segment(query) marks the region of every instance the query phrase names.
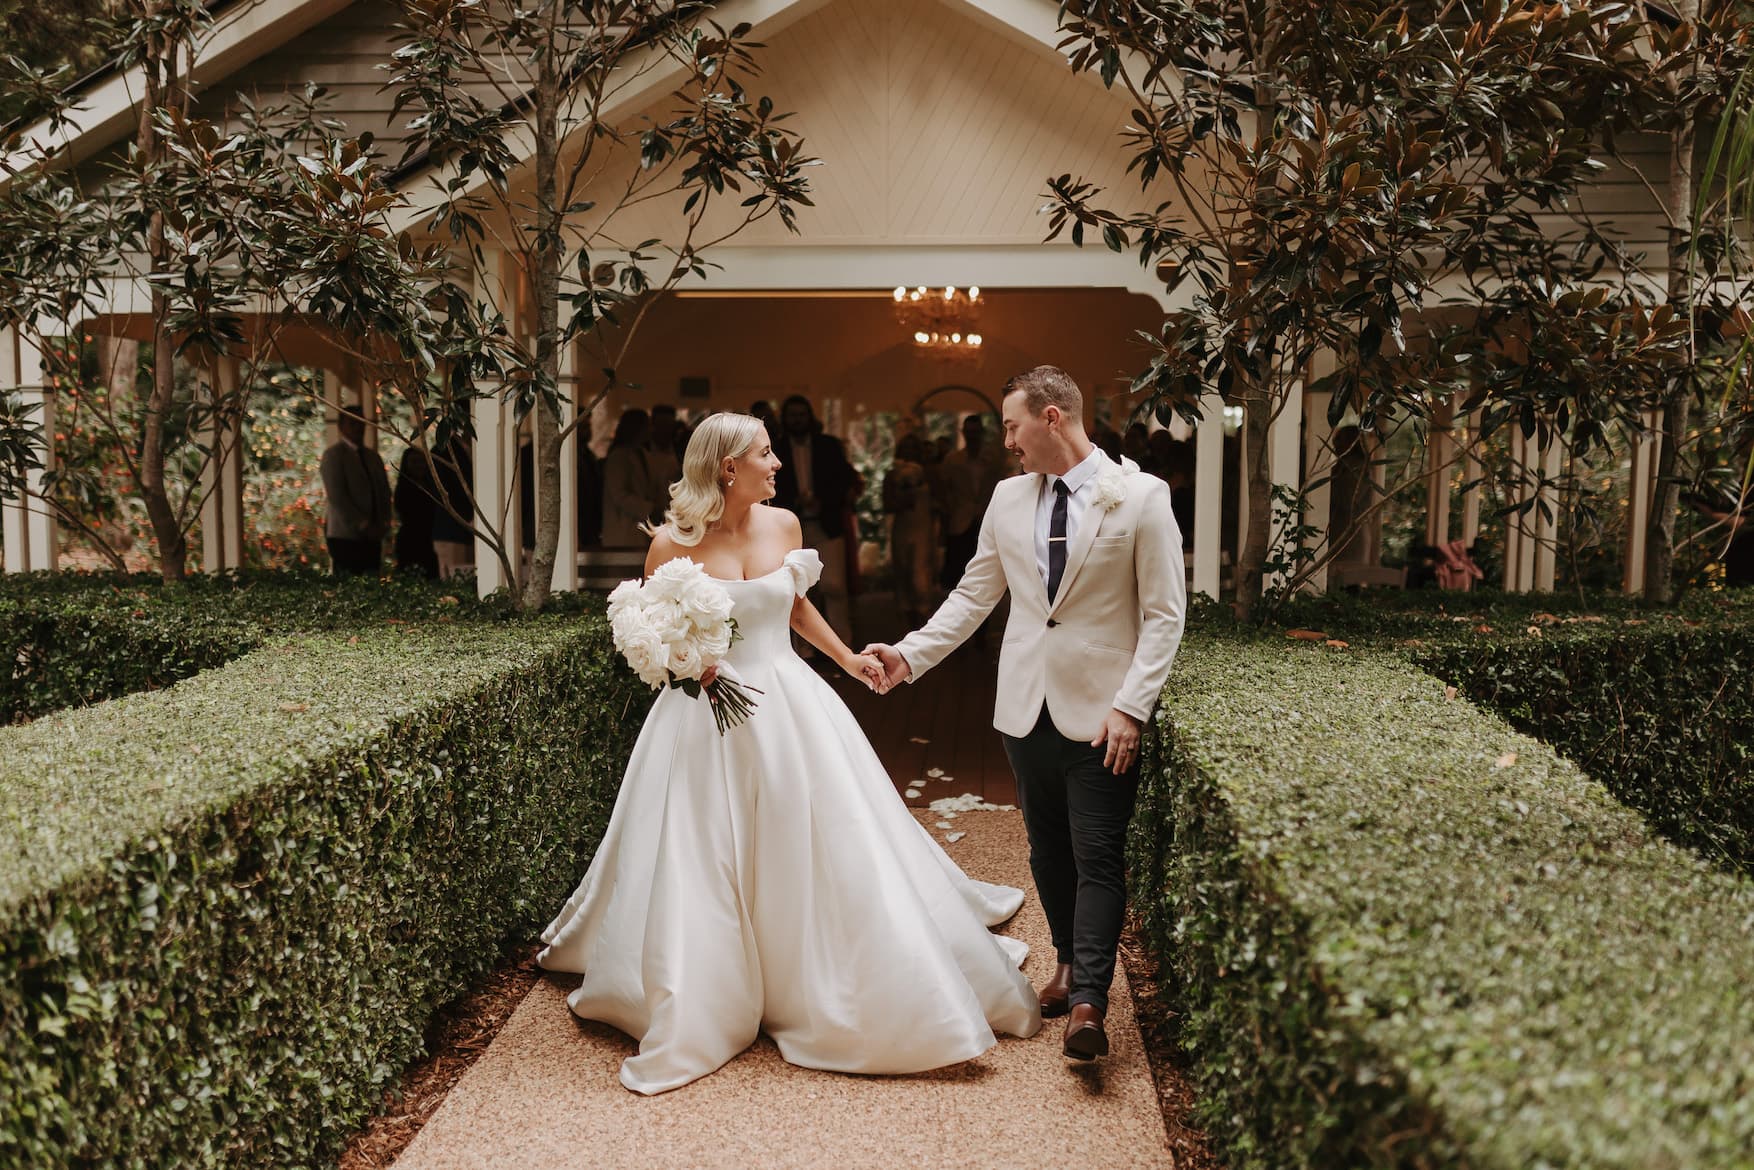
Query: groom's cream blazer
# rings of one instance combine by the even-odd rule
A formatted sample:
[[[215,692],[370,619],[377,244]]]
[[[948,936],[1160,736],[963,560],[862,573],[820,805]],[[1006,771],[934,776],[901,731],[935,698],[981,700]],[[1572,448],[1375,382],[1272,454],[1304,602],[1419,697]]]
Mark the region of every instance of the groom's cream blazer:
[[[1028,473],[1000,482],[983,519],[977,550],[959,584],[924,627],[896,644],[917,680],[973,633],[1009,588],[1012,605],[1000,657],[994,725],[1003,734],[1021,738],[1032,732],[1045,702],[1056,729],[1070,738],[1089,742],[1101,730],[1112,707],[1145,722],[1155,705],[1180,641],[1185,618],[1186,590],[1181,536],[1173,514],[1167,484],[1130,466],[1121,471],[1124,499],[1107,511],[1093,500],[1072,536],[1057,598],[1050,605],[1034,547],[1037,503],[1044,476]]]

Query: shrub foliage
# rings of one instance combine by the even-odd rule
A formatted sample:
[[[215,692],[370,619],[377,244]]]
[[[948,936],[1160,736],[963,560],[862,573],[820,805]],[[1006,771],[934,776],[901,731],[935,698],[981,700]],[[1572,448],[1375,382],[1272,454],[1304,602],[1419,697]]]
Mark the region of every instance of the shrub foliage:
[[[1572,763],[1464,701],[1447,699],[1444,684],[1388,654],[1287,643],[1277,636],[1194,639],[1179,660],[1150,740],[1132,858],[1149,937],[1185,1004],[1184,1040],[1199,1062],[1205,1121],[1236,1167],[1741,1167],[1754,1143],[1754,1100],[1746,1091],[1746,1070],[1754,1065],[1754,1004],[1744,987],[1754,957],[1754,885],[1663,841]]]
[[[166,689],[54,715],[0,733],[0,1046],[0,1165],[157,1167],[326,1165],[421,1046],[428,1016],[498,958],[507,938],[528,939],[571,889],[602,831],[640,710],[629,675],[613,661],[600,618],[500,626],[464,624],[269,637],[252,653]]]

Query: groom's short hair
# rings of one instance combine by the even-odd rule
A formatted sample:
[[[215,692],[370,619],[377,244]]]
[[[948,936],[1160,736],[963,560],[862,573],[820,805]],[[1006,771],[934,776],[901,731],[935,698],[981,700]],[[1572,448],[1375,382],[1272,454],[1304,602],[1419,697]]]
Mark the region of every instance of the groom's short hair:
[[[1048,405],[1056,406],[1063,415],[1081,423],[1083,416],[1082,394],[1074,380],[1065,371],[1050,365],[1041,365],[1012,377],[1004,386],[1003,397],[1015,392],[1024,392],[1026,406],[1032,416],[1040,416]]]

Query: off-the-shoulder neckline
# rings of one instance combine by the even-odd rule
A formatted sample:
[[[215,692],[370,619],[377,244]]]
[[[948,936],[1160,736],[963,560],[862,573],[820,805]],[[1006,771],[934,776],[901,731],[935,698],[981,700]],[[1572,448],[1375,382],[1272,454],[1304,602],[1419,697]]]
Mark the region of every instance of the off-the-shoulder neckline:
[[[764,580],[789,568],[788,562],[793,558],[811,550],[801,548],[788,551],[782,559],[781,565],[772,570],[754,577],[736,578],[722,578],[709,573],[704,574],[710,579],[722,583],[749,583]]]

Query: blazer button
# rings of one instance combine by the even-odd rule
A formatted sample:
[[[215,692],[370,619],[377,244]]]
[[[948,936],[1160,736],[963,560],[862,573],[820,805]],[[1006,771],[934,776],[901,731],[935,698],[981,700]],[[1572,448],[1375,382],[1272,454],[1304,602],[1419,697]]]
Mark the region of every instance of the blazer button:
[[[1054,628],[1059,624],[1056,619],[1049,618],[1046,622],[1047,628]]]

